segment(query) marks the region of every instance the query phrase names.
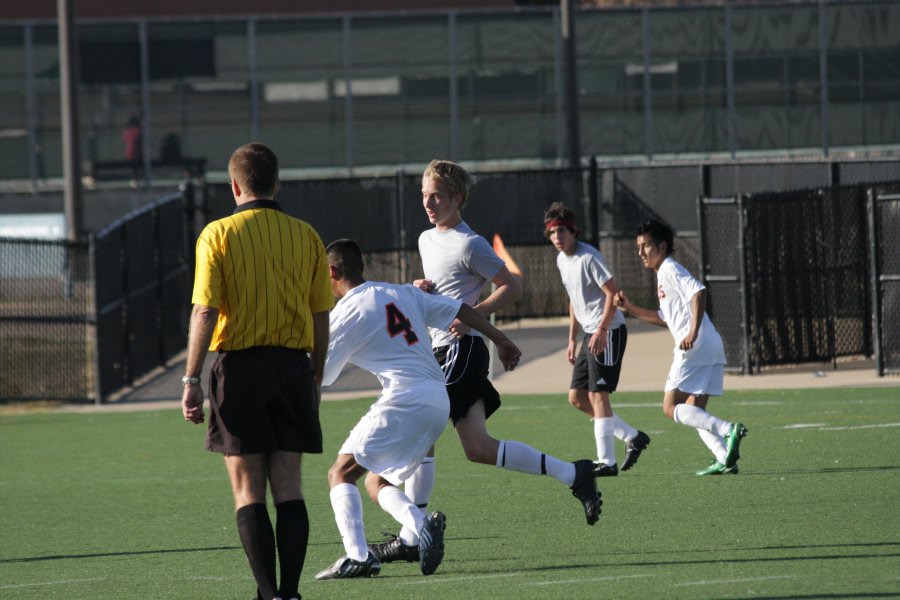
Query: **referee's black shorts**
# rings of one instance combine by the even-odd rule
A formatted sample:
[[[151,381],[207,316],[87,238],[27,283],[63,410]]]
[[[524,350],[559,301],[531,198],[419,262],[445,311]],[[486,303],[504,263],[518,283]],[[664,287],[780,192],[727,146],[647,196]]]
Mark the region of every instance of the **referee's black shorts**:
[[[627,342],[627,327],[623,324],[617,328],[609,330],[605,349],[600,354],[594,355],[590,353],[588,348],[591,334],[585,334],[574,366],[569,389],[587,390],[591,392],[615,392],[619,380],[623,356]]]
[[[219,353],[212,366],[209,385],[210,413],[205,446],[210,451],[239,455],[246,454],[268,453],[276,450],[303,453],[322,453],[322,435],[309,357],[306,352],[280,347],[253,347],[246,349]]]
[[[501,405],[499,394],[489,380],[490,355],[483,337],[467,335],[454,344],[434,348],[433,353],[443,371],[450,400],[450,417],[455,425],[459,420],[467,415],[469,408],[480,399],[484,401],[485,419],[491,416]]]

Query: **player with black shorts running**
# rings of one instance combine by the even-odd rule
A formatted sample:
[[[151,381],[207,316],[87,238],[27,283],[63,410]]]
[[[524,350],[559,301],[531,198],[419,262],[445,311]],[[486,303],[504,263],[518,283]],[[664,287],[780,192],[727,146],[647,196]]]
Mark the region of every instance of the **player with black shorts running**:
[[[588,525],[594,525],[600,517],[600,502],[591,460],[563,461],[515,440],[497,440],[488,434],[485,421],[500,407],[500,397],[488,378],[490,358],[484,338],[456,318],[446,330],[431,329],[432,349],[443,371],[450,400],[450,416],[468,460],[533,475],[549,475],[569,487],[582,504]],[[461,300],[486,317],[516,301],[521,296],[521,285],[483,237],[476,234],[461,218],[461,212],[473,183],[472,177],[459,164],[435,159],[427,167],[422,176],[423,207],[434,228],[424,231],[418,239],[425,277],[413,283],[423,291]],[[382,562],[416,559],[416,532],[403,527],[398,537],[369,546]],[[427,505],[434,485],[435,468],[432,448],[430,456],[405,483],[406,494],[420,507]],[[479,302],[482,289],[489,280],[497,288],[487,297]]]

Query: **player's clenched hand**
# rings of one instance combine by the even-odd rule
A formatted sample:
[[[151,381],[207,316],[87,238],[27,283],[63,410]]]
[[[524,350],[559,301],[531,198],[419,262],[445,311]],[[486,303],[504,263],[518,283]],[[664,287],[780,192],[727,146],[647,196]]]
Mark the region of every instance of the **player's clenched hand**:
[[[184,387],[182,402],[183,415],[186,420],[196,424],[203,423],[205,419],[203,408],[204,395],[201,385],[188,385]]]
[[[424,292],[429,293],[434,289],[434,285],[432,281],[428,279],[417,279],[413,281],[412,285],[417,288]]]
[[[624,308],[626,303],[628,303],[628,300],[623,291],[620,290],[614,295],[613,300],[614,305],[618,308]]]
[[[505,370],[510,371],[514,370],[518,364],[522,353],[514,343],[507,339],[501,344],[497,344],[498,357],[503,365]]]
[[[457,318],[453,321],[449,327],[449,330],[456,338],[461,339],[467,335],[471,329],[469,326]]]

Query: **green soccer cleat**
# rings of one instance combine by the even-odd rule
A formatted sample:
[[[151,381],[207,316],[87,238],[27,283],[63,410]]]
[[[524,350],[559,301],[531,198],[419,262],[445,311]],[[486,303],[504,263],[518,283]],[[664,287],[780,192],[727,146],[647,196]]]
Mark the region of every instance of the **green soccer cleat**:
[[[732,467],[728,467],[714,459],[712,459],[709,466],[706,468],[696,472],[696,475],[701,476],[715,475],[732,474],[738,474],[738,465],[735,463]]]
[[[742,438],[746,436],[748,431],[743,424],[735,422],[731,426],[730,430],[725,439],[727,451],[724,466],[729,467],[736,465],[737,461],[740,457],[739,448]]]

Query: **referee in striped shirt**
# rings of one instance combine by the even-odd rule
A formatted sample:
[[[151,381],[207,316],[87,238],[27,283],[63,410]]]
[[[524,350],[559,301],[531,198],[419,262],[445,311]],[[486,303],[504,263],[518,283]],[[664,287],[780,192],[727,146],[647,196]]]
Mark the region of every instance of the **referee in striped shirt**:
[[[277,156],[264,144],[250,143],[235,150],[227,164],[236,206],[233,214],[206,225],[196,244],[196,265],[182,407],[185,419],[196,424],[205,421],[200,373],[208,350],[218,351],[209,378],[210,415],[205,442],[206,449],[223,454],[234,497],[238,532],[258,588],[258,600],[292,600],[300,597],[298,587],[309,537],[309,520],[301,489],[301,453],[322,453],[322,435],[318,415],[322,377],[328,343],[329,311],[334,304],[326,256],[320,237],[309,224],[286,215],[274,199],[279,184]],[[267,483],[277,512],[274,532],[266,506]],[[276,553],[281,573],[280,586],[276,581]]]

